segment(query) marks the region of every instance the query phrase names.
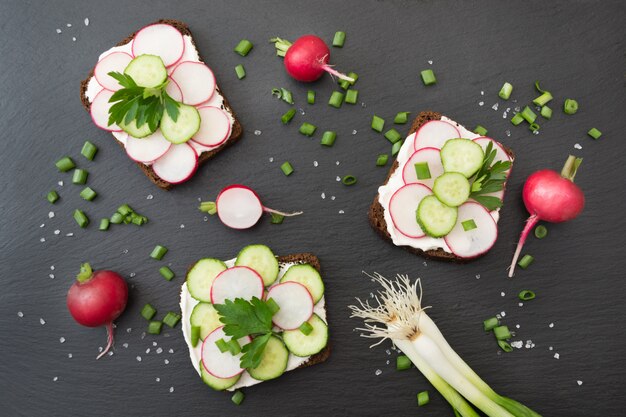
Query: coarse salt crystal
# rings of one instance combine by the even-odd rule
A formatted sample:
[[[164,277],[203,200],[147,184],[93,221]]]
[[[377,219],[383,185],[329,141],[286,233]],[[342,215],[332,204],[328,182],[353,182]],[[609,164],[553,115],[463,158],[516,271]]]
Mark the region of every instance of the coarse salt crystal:
[[[554,356],[555,359],[559,359],[560,357],[559,353],[555,353]]]
[[[50,218],[54,218],[55,217],[55,213],[52,211],[51,210],[48,214],[49,219]]]
[[[54,234],[57,235],[61,234],[60,233],[60,231],[61,230],[58,229],[54,230]]]
[[[579,150],[583,148],[582,147],[579,143],[576,143],[574,146],[574,148]]]
[[[72,25],[71,23],[67,23],[66,25],[68,28],[73,26]]]
[[[484,91],[482,91],[480,92],[481,96],[484,96]]]
[[[24,315],[22,311],[18,311],[17,314],[18,317],[23,318],[24,316]]]
[[[41,228],[45,227],[45,223],[43,223],[40,225],[40,229]]]
[[[123,345],[121,345],[125,348],[128,348],[129,344],[127,343],[123,343]]]
[[[549,328],[553,328],[554,327],[554,323],[550,323],[549,326]]]
[[[515,348],[521,349],[523,345],[523,342],[521,341],[514,341],[510,343],[511,346]]]
[[[337,166],[341,164],[340,163],[339,161],[336,161],[336,164]]]
[[[493,110],[496,111],[498,110],[498,103],[495,103],[492,107]]]
[[[338,213],[340,214],[344,214],[344,210],[339,210]]]
[[[55,275],[51,273],[50,275],[49,273],[49,278],[52,279],[56,278],[55,277]]]
[[[182,229],[186,227],[184,226],[186,225],[182,224],[180,225],[180,229]]]
[[[59,340],[60,343],[63,343],[67,340],[63,337],[60,337]]]
[[[64,182],[62,181],[58,181],[58,185],[61,186],[65,185],[64,184]]]
[[[331,200],[333,200],[333,201],[337,198],[334,196],[335,195],[331,196]]]
[[[577,383],[580,387],[583,383],[583,381],[581,380],[577,380]]]
[[[151,200],[155,197],[151,194],[150,194],[149,195],[148,194],[146,198],[147,200]]]
[[[254,133],[254,135],[259,136],[263,133],[262,132],[261,130],[255,130]]]
[[[150,348],[147,348],[146,350],[146,354],[149,354],[150,352]]]
[[[89,25],[89,18],[85,18],[84,21],[84,25],[87,26]]]
[[[41,325],[45,325],[46,323],[46,321],[42,318],[41,317],[39,321]]]
[[[433,63],[433,61],[432,60],[428,60],[428,62],[431,66]]]
[[[169,392],[171,393],[174,392],[174,387],[173,386],[169,388]]]
[[[58,381],[58,377],[56,375],[53,379],[54,382]]]
[[[313,161],[313,165],[314,167],[318,167],[319,163],[318,165],[318,161]]]
[[[352,134],[352,135],[356,135],[357,134],[357,130],[355,129],[353,129]]]
[[[152,345],[155,347],[159,344],[155,341],[153,341]]]
[[[47,240],[43,237],[41,239],[40,237],[40,242],[43,243]]]
[[[324,192],[321,193],[321,198],[324,199],[326,198],[326,196]]]
[[[74,42],[78,39],[76,37],[72,37],[72,41]]]
[[[274,158],[272,157],[270,157],[269,160],[270,163],[274,161]]]
[[[73,357],[73,354],[72,353],[68,353],[68,358],[72,359],[71,358]]]
[[[481,275],[480,274],[476,274],[475,277],[476,279],[480,279]]]
[[[171,348],[167,351],[171,354],[175,353],[173,352],[175,351]]]
[[[66,237],[73,237],[74,235],[74,233],[70,233],[72,232],[68,233],[67,232]]]
[[[62,30],[58,28],[56,30],[57,35],[58,34],[62,33]]]
[[[142,360],[141,356],[136,356],[136,360],[139,362],[143,361]]]
[[[479,101],[478,104],[479,106],[483,106],[484,104],[484,102],[483,101]]]
[[[158,377],[156,377],[155,380],[156,382],[160,382],[160,378]]]
[[[382,374],[382,370],[378,369],[375,371],[375,375],[378,376]]]
[[[506,315],[505,311],[503,311],[500,313],[501,317],[505,317]]]
[[[163,351],[164,350],[160,347],[159,346],[156,350],[156,351],[157,354],[161,354]]]
[[[336,178],[336,181],[341,181],[341,179],[338,175]]]
[[[169,364],[169,360],[167,359],[165,359],[164,362],[167,366]]]
[[[501,294],[501,297],[503,297],[505,296],[505,292],[501,292],[500,296]]]

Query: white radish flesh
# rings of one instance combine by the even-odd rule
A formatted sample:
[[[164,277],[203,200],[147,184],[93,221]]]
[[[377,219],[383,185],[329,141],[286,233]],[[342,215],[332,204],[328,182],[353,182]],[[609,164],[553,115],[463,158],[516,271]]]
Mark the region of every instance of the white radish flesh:
[[[272,319],[275,325],[285,330],[291,330],[299,328],[302,324],[310,319],[313,313],[314,305],[312,297],[306,287],[299,283],[290,281],[271,287],[265,299],[273,299],[280,308],[274,315]]]
[[[223,304],[225,300],[229,300],[233,301],[237,298],[241,298],[245,300],[250,300],[254,297],[261,299],[263,295],[264,288],[262,279],[258,273],[248,267],[242,266],[237,266],[228,269],[220,273],[215,279],[211,288],[211,302],[214,304]]]
[[[253,190],[247,187],[239,185],[234,185],[226,188],[221,191],[216,200],[217,213],[220,219],[226,226],[237,229],[246,229],[251,227],[257,223],[263,213],[263,207],[259,198]]]
[[[172,26],[165,24],[155,24],[143,28],[135,35],[132,46],[132,52],[134,57],[146,54],[160,56],[165,66],[168,67],[178,62],[184,53],[185,46],[183,36],[177,29]]]
[[[418,131],[414,135],[414,149],[417,150],[428,147],[441,148],[447,140],[455,138],[460,138],[460,134],[457,128],[448,122],[437,120],[433,120],[422,125]]]
[[[126,67],[133,59],[130,55],[124,52],[113,52],[99,61],[95,67],[94,71],[94,75],[98,83],[104,88],[111,91],[116,91],[122,88],[118,81],[109,75],[109,72],[118,72],[123,74]]]
[[[90,106],[90,112],[93,122],[100,128],[108,131],[117,132],[123,130],[116,124],[108,125],[109,115],[109,110],[113,103],[109,103],[109,100],[113,94],[113,92],[105,89],[99,92],[94,98]]]
[[[231,128],[230,120],[225,111],[219,108],[210,106],[204,107],[197,107],[201,120],[200,128],[197,133],[192,137],[194,141],[202,145],[209,147],[215,147],[220,145],[227,140],[230,134]]]
[[[172,184],[182,183],[192,177],[196,170],[198,165],[198,157],[195,150],[184,142],[183,144],[173,144],[165,154],[156,160],[152,166],[154,171],[158,177]]]
[[[181,90],[177,83],[170,77],[169,76],[168,81],[169,81],[167,85],[165,90],[168,95],[174,100],[179,102],[183,102],[183,95]]]
[[[469,201],[458,207],[458,212],[457,223],[449,234],[444,237],[447,244],[455,255],[464,258],[472,258],[483,254],[489,250],[494,244],[497,239],[498,232],[496,223],[488,210],[481,205],[475,202]],[[466,220],[473,220],[477,228],[465,231],[462,224]]]
[[[164,155],[169,150],[172,145],[172,143],[166,140],[159,129],[156,132],[144,138],[136,138],[129,135],[126,141],[125,149],[129,157],[135,161],[145,163],[152,162]]]
[[[205,64],[198,62],[187,61],[178,64],[172,73],[171,78],[175,80],[182,92],[184,103],[190,105],[198,105],[210,99],[215,92],[216,82],[213,72]]]
[[[418,183],[425,185],[432,189],[435,179],[441,175],[444,171],[440,156],[440,150],[436,148],[422,148],[414,153],[406,162],[403,169],[403,179],[405,184]],[[418,163],[427,163],[431,175],[431,179],[418,179],[417,176],[415,166]]]
[[[242,373],[244,369],[240,367],[240,362],[242,354],[241,352],[236,355],[232,355],[230,351],[221,352],[216,344],[217,341],[221,339],[227,342],[232,339],[224,333],[223,326],[217,328],[206,337],[203,342],[201,351],[202,365],[206,371],[215,377],[224,379],[233,377]],[[251,338],[247,336],[237,340],[241,347],[251,342]]]
[[[424,185],[420,184],[407,184],[396,191],[392,196],[389,203],[389,210],[394,226],[399,232],[408,237],[415,238],[426,236],[417,222],[416,217],[416,211],[421,200],[425,197],[432,194],[431,189]]]

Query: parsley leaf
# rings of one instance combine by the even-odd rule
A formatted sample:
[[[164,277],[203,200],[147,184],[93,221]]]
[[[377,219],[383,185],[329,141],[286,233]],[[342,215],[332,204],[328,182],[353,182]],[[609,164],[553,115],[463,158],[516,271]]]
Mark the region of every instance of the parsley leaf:
[[[470,197],[486,208],[490,211],[494,210],[502,206],[502,200],[497,197],[484,195],[500,191],[504,188],[504,184],[506,180],[506,171],[510,169],[511,165],[511,161],[499,161],[493,162],[497,154],[497,150],[493,149],[493,143],[490,140],[485,150],[485,154],[482,165],[473,178]]]

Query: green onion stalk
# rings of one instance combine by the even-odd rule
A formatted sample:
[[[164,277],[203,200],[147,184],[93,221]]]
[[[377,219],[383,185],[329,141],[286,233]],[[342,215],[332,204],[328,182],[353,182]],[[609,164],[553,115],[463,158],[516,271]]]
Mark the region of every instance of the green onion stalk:
[[[352,312],[351,317],[364,319],[365,327],[356,329],[363,332],[362,337],[381,339],[371,347],[389,339],[403,352],[462,417],[477,417],[478,413],[472,407],[469,402],[489,417],[541,417],[539,414],[516,401],[498,394],[472,370],[452,348],[434,322],[424,311],[429,307],[422,307],[421,301],[422,297],[421,284],[419,279],[412,284],[407,275],[398,275],[395,281],[390,280],[377,273],[368,276],[383,287],[374,298],[378,305],[372,305],[357,298],[359,305],[349,306]]]

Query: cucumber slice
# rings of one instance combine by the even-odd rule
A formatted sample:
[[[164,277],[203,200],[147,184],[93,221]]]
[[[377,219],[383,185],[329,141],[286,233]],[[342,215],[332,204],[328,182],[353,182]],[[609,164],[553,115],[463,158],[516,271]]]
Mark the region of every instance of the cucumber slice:
[[[263,353],[263,358],[259,366],[255,368],[246,369],[252,377],[257,380],[264,381],[280,377],[286,370],[288,362],[289,352],[282,341],[277,336],[271,336],[267,344]]]
[[[208,303],[200,302],[193,308],[190,318],[191,327],[196,326],[200,328],[200,340],[204,340],[209,334],[219,327],[223,325],[218,318],[220,318],[219,314],[212,304]]]
[[[188,289],[192,297],[200,301],[211,303],[211,288],[214,280],[218,274],[227,269],[227,266],[220,260],[212,258],[204,258],[196,262],[188,273],[186,279]]]
[[[470,192],[470,184],[466,177],[462,174],[455,172],[447,172],[435,179],[434,185],[432,190],[435,196],[443,203],[451,207],[457,207],[464,203],[469,198]]]
[[[204,366],[201,360],[199,364],[202,379],[204,383],[213,389],[218,391],[222,391],[227,389],[233,386],[240,380],[241,374],[235,376],[230,378],[219,378],[215,377],[208,372],[204,367]]]
[[[150,129],[150,128],[148,123],[144,123],[140,128],[137,127],[136,120],[132,120],[129,124],[119,123],[119,127],[126,132],[131,136],[135,138],[143,138],[148,136],[155,132]]]
[[[279,264],[274,254],[268,246],[256,244],[244,247],[238,254],[235,264],[237,266],[246,266],[257,272],[263,279],[264,286],[268,286],[275,282],[278,276],[279,270]]]
[[[167,79],[167,71],[160,56],[144,54],[137,57],[132,60],[125,69],[124,73],[132,78],[139,87],[154,88],[161,86]]]
[[[448,234],[455,226],[457,219],[457,208],[448,206],[442,203],[436,196],[432,195],[423,198],[418,206],[416,216],[417,221],[424,232],[431,237],[442,237]]]
[[[480,145],[471,140],[459,138],[460,139],[451,139],[446,142],[441,150],[441,159],[445,172],[457,172],[463,174],[467,179],[478,171],[482,165],[484,157],[484,152]]]
[[[289,281],[293,281],[304,285],[312,296],[314,304],[317,304],[324,294],[324,285],[321,277],[318,271],[309,264],[292,265],[286,272],[280,281],[281,283]]]
[[[179,144],[184,143],[191,139],[199,130],[201,121],[199,113],[195,107],[179,103],[179,113],[175,122],[169,115],[167,111],[164,112],[160,125],[164,137],[169,141],[175,144]]]
[[[326,347],[328,342],[328,325],[316,314],[313,315],[308,322],[313,328],[312,332],[307,336],[298,329],[285,331],[283,334],[283,340],[288,350],[295,355],[301,357],[311,356],[318,353]]]

